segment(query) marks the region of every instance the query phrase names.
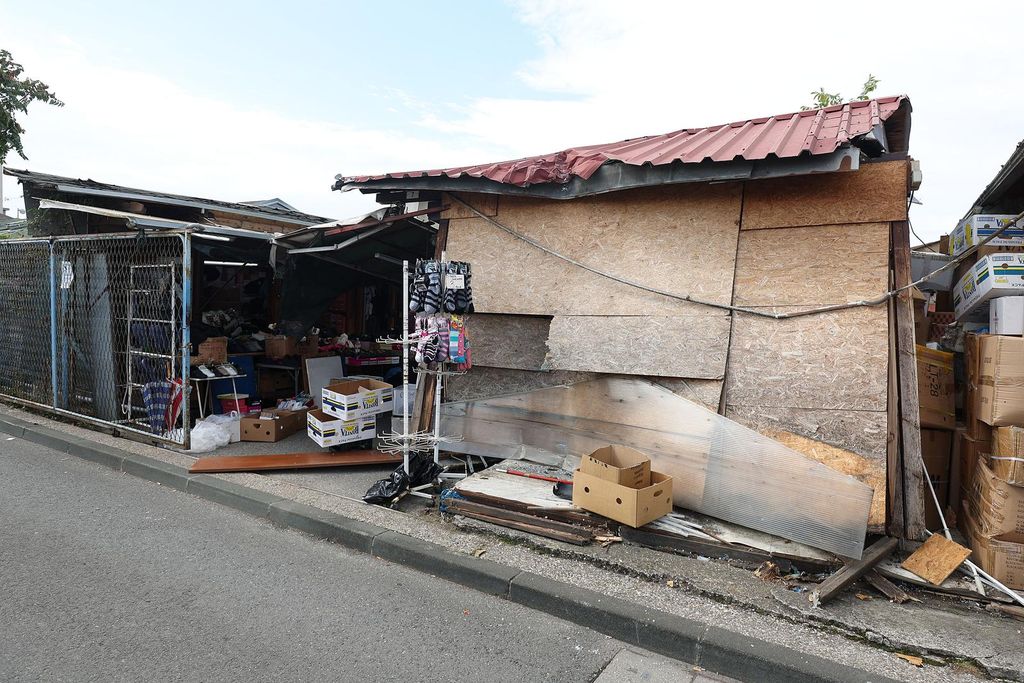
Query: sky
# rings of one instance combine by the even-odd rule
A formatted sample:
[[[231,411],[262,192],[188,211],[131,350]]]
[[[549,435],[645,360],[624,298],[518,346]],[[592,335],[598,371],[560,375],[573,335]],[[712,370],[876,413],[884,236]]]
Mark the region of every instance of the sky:
[[[58,0],[31,3],[0,0],[0,47],[13,53],[30,77],[46,81],[67,105],[61,109],[35,103],[21,120],[28,162],[9,155],[8,166],[155,190],[234,201],[280,197],[306,213],[342,218],[375,208],[371,196],[330,191],[334,177],[471,164],[551,152],[564,148],[797,111],[818,87],[853,97],[869,73],[881,79],[876,95],[908,94],[914,107],[910,151],[921,162],[924,181],[911,215],[916,232],[927,241],[951,230],[1024,136],[1024,59],[1004,28],[1024,24],[1024,3],[978,1],[967,6],[938,1],[889,3],[883,9],[836,4],[747,2],[463,0],[364,2],[89,2]],[[9,177],[4,184],[4,206],[20,207],[20,187]]]

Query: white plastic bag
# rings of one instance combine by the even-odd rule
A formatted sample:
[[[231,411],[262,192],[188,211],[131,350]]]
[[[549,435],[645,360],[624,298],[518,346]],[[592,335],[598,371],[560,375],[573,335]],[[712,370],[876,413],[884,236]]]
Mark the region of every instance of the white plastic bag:
[[[203,453],[212,451],[228,444],[231,438],[231,429],[228,423],[212,419],[215,417],[219,418],[223,416],[211,416],[197,422],[191,431],[191,444],[190,453]]]
[[[241,417],[237,411],[233,411],[227,414],[213,414],[207,417],[206,420],[218,426],[222,426],[228,428],[230,439],[230,443],[236,443],[240,441],[240,421]]]

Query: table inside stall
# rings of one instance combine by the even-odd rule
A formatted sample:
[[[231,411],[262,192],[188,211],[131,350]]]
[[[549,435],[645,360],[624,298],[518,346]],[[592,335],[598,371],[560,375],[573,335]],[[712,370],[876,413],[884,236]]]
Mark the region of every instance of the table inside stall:
[[[350,376],[356,374],[379,374],[383,377],[390,368],[401,365],[401,356],[397,355],[390,355],[386,356],[343,356],[343,362],[346,376]]]
[[[219,401],[212,400],[219,394],[238,393],[254,396],[257,388],[254,376],[254,362],[256,357],[263,354],[255,352],[229,353],[228,362],[234,365],[239,371],[239,375],[232,377],[222,377],[208,378],[200,376],[197,369],[193,368],[190,374],[190,378],[196,389],[199,405],[200,417],[210,414],[218,414],[222,412]],[[208,411],[204,410],[204,405],[208,407]]]

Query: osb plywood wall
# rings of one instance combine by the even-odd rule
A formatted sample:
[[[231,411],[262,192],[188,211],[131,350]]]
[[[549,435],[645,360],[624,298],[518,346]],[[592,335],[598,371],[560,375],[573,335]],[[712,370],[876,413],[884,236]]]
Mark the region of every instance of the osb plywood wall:
[[[779,321],[748,314],[736,314],[653,294],[580,269],[511,236],[452,201],[447,248],[450,258],[471,261],[479,334],[474,343],[475,371],[450,383],[450,396],[456,400],[523,391],[593,378],[598,373],[643,375],[768,435],[788,434],[791,447],[822,442],[835,448],[798,448],[816,459],[825,451],[832,467],[848,452],[843,468],[877,489],[871,522],[875,528],[883,524],[887,425],[888,321],[884,305]],[[907,161],[864,164],[859,171],[715,185],[681,185],[621,192],[568,201],[470,195],[462,197],[486,215],[584,264],[666,291],[766,311],[789,311],[871,298],[887,290],[890,221],[906,219]]]

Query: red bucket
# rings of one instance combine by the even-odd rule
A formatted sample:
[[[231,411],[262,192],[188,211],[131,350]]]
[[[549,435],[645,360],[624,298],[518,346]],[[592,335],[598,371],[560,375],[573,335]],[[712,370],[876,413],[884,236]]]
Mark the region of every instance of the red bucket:
[[[241,415],[247,415],[249,408],[246,402],[250,395],[244,394],[234,394],[231,393],[218,395],[221,404],[222,412],[226,414],[237,411]]]

